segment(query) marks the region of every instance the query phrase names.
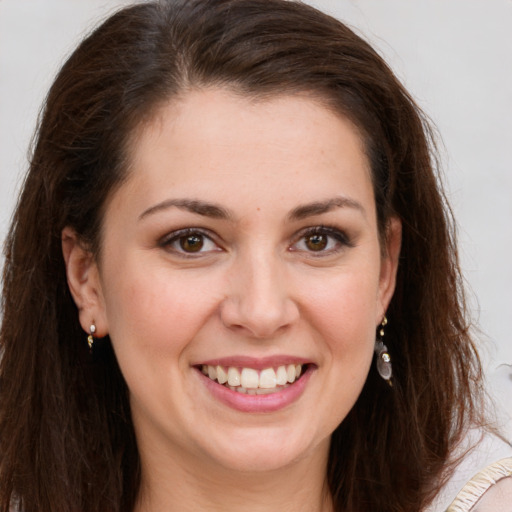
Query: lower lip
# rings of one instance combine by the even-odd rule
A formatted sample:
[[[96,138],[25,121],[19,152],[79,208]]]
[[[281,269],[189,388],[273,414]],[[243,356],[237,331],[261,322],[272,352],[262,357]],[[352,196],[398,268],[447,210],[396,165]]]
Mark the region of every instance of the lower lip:
[[[314,370],[313,365],[308,365],[306,371],[294,383],[283,389],[274,393],[263,395],[250,395],[234,391],[204,375],[198,370],[198,374],[211,394],[218,400],[231,408],[242,412],[253,413],[268,413],[277,411],[283,409],[299,399],[303,392]]]

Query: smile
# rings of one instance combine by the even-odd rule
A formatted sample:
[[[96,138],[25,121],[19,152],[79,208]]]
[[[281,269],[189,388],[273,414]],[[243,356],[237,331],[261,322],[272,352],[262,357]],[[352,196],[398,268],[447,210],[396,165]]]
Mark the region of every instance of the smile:
[[[236,392],[252,395],[265,395],[279,392],[288,387],[302,376],[304,366],[301,364],[288,364],[275,367],[271,367],[260,370],[248,367],[240,368],[231,366],[211,365],[201,365],[201,372],[210,379]]]

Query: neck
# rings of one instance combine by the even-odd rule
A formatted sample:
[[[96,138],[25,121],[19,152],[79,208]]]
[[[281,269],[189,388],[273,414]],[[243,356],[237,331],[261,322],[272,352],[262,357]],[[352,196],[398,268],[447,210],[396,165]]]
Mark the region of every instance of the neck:
[[[325,446],[318,450],[311,456],[292,463],[285,467],[267,472],[242,472],[225,468],[203,461],[196,465],[193,460],[173,456],[164,461],[159,457],[159,462],[149,457],[143,457],[142,466],[142,486],[135,512],[199,512],[203,511],[214,512],[266,512],[270,511],[289,512],[333,512],[332,503],[326,479],[328,448],[328,440]]]

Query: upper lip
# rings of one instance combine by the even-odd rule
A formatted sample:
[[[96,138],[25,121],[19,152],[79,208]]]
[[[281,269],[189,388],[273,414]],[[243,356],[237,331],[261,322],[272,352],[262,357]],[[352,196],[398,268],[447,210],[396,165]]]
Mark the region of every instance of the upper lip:
[[[276,355],[259,358],[248,356],[233,356],[211,359],[198,362],[192,366],[199,366],[203,365],[210,366],[216,366],[246,368],[252,368],[257,370],[261,370],[272,367],[277,367],[290,364],[306,364],[311,363],[311,360],[301,357],[289,355]]]

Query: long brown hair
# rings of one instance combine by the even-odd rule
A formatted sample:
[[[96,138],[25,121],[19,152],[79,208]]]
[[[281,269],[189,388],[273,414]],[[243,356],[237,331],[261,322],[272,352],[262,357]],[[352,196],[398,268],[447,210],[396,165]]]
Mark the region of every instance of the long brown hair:
[[[67,284],[61,248],[61,230],[70,225],[96,255],[101,249],[102,216],[106,202],[129,172],[129,149],[137,129],[161,104],[199,86],[222,86],[255,98],[306,91],[325,101],[326,105],[352,120],[361,132],[370,162],[381,237],[385,237],[389,217],[396,214],[403,222],[403,240],[395,294],[389,308],[386,341],[393,358],[394,388],[389,388],[373,369],[354,408],[333,434],[328,469],[329,484],[337,511],[419,511],[432,499],[447,470],[449,457],[468,423],[477,419],[480,364],[468,330],[451,214],[441,190],[432,155],[432,136],[423,115],[376,51],[340,22],[304,4],[283,0],[171,0],[134,5],[117,12],[85,39],[64,65],[50,91],[41,116],[31,162],[6,243],[3,283],[0,384],[0,512],[18,506],[27,512],[106,512],[133,510],[140,483],[139,459],[130,414],[128,391],[107,337],[90,355]]]

